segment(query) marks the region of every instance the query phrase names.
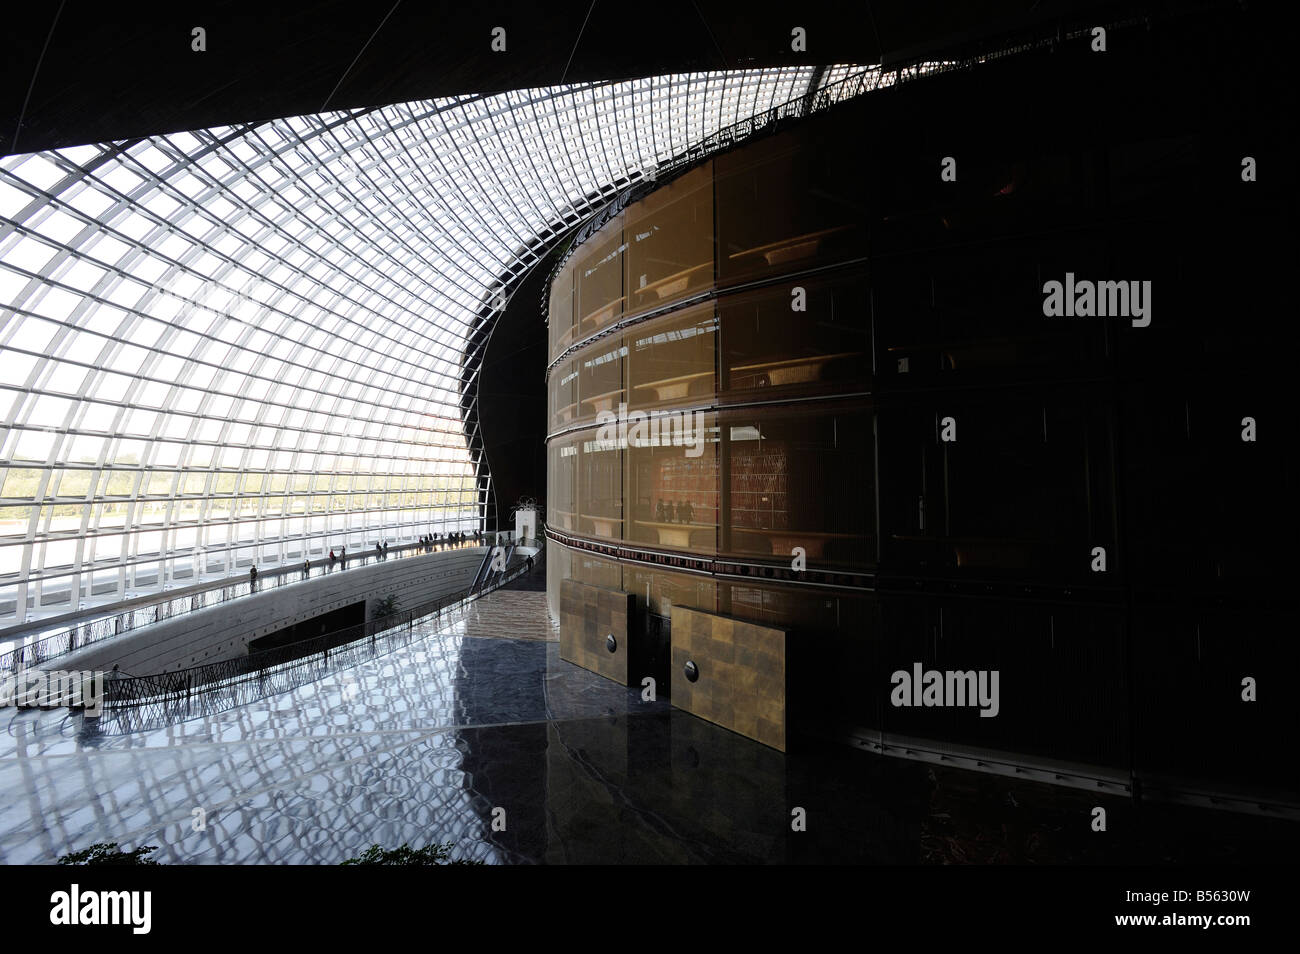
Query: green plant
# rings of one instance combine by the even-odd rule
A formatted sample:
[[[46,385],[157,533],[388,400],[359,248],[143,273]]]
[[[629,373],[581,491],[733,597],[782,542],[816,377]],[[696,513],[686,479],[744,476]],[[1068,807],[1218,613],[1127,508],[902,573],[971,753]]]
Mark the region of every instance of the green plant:
[[[399,611],[400,605],[400,598],[397,594],[392,594],[376,601],[372,609],[372,618],[377,620],[382,619]]]
[[[65,865],[96,866],[137,865],[158,865],[159,862],[143,857],[158,849],[157,846],[143,846],[126,853],[119,849],[118,843],[97,843],[86,849],[64,855],[58,859],[58,864]]]
[[[341,865],[389,865],[412,866],[455,865],[483,865],[482,861],[459,859],[452,860],[448,857],[454,843],[450,842],[443,844],[434,843],[419,849],[413,849],[406,843],[395,849],[385,849],[374,843],[360,855],[342,862]]]

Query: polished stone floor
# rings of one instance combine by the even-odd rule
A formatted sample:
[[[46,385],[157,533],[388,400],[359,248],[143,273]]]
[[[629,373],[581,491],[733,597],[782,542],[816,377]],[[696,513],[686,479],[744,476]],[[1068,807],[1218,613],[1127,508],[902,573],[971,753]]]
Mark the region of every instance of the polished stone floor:
[[[471,603],[464,614],[463,631],[466,635],[474,636],[553,640],[559,640],[558,623],[547,614],[546,592],[503,589]]]
[[[1205,819],[1178,820],[1150,845],[1127,835],[1103,842],[1090,835],[1085,821],[1095,797],[863,754],[841,745],[808,746],[788,757],[562,661],[554,641],[471,635],[463,617],[444,621],[410,646],[281,695],[156,731],[96,738],[67,713],[3,710],[0,720],[0,863],[43,863],[98,842],[158,846],[155,858],[165,863],[338,863],[370,846],[454,842],[453,856],[495,863],[927,863],[1025,861],[1203,860],[1181,835]],[[1249,825],[1245,839],[1222,844],[1268,844],[1274,833]],[[796,808],[807,816],[806,831],[791,828]],[[1116,803],[1115,828],[1124,831],[1124,803]],[[485,602],[472,629],[490,612]]]

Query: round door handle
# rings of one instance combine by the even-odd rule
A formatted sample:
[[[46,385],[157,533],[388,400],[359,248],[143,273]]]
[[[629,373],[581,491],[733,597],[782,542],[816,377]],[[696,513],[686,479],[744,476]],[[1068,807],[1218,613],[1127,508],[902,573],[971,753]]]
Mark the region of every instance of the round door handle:
[[[684,674],[687,680],[693,683],[697,681],[699,677],[699,668],[695,662],[692,660],[685,663],[684,670]]]
[[[607,649],[611,654],[616,652],[617,648],[617,641],[614,635],[611,633],[607,635],[605,643]]]

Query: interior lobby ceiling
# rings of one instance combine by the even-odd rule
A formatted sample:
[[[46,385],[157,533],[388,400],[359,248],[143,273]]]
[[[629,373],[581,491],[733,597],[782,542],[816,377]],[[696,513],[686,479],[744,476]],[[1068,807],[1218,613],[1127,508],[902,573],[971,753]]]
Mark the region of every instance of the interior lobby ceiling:
[[[1027,29],[1054,33],[1062,24],[1111,15],[1118,5],[1106,0],[965,0],[923,4],[905,0],[796,5],[768,0],[663,0],[648,7],[606,2],[551,4],[457,4],[386,0],[367,8],[340,0],[271,6],[246,0],[215,0],[197,9],[151,0],[117,6],[64,0],[5,10],[6,33],[13,38],[0,69],[0,155],[298,115],[507,90],[666,75],[849,62],[868,64],[934,58],[936,53]],[[805,50],[792,51],[791,32],[796,25],[806,32]],[[194,27],[207,31],[204,51],[191,49]],[[1155,12],[1189,3],[1152,2]],[[497,28],[504,30],[504,48],[492,42]]]
[[[0,415],[2,422],[0,580],[9,625],[163,587],[176,566],[226,574],[253,561],[271,565],[377,539],[409,539],[461,519],[479,525],[478,465],[465,434],[465,341],[494,315],[496,283],[537,263],[554,240],[628,184],[722,128],[858,72],[855,68],[787,67],[575,84],[322,113],[4,157],[0,162]]]

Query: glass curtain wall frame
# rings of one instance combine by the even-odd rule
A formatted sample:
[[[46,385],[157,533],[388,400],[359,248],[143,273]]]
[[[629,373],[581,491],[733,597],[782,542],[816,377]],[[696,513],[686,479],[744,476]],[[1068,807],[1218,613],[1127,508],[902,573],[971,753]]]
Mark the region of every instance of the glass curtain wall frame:
[[[627,184],[718,129],[807,93],[815,71],[802,67],[669,76],[458,97],[148,137],[0,158],[0,516],[0,628],[192,583],[326,554],[330,549],[481,526],[484,510],[460,412],[465,340],[492,309],[500,277],[535,265],[549,243]]]

